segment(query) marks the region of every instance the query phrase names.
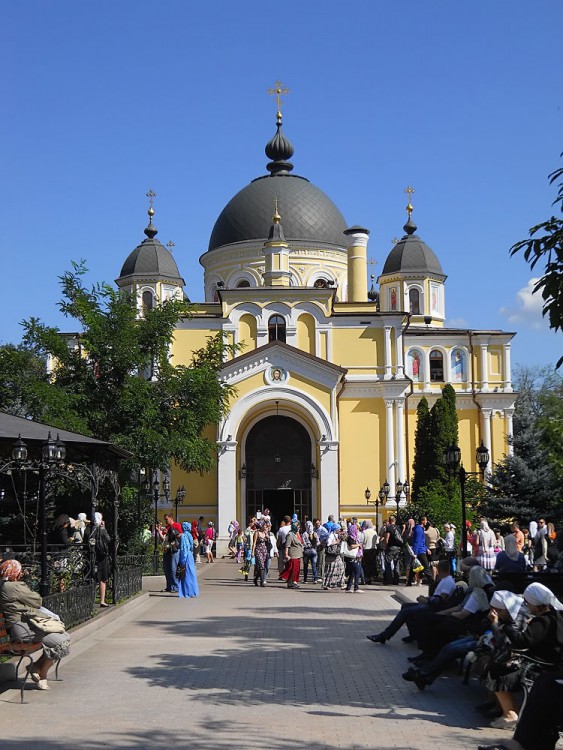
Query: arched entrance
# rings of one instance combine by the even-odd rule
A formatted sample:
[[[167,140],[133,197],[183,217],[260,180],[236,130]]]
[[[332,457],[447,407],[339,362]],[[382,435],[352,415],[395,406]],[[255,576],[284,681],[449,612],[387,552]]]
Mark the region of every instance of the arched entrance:
[[[270,509],[273,524],[276,529],[284,515],[296,512],[300,519],[312,516],[312,449],[310,436],[305,428],[297,421],[289,417],[276,415],[264,418],[254,425],[247,436],[245,448],[246,480],[246,509],[248,517],[265,508]]]

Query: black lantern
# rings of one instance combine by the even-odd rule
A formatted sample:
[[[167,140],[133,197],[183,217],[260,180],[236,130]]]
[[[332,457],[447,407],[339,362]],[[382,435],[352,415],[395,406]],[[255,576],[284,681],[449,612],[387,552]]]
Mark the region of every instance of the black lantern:
[[[386,497],[383,487],[379,489],[378,495],[379,499],[382,503],[385,501]]]
[[[163,490],[165,499],[168,500],[170,496],[170,481],[168,475],[165,475],[163,482]]]
[[[364,493],[366,501],[369,501],[371,497],[371,492],[369,488],[370,487],[367,487]]]
[[[396,497],[399,499],[403,491],[403,484],[399,479],[396,484]]]
[[[444,462],[447,468],[453,470],[457,469],[461,462],[461,450],[457,445],[453,444],[448,447],[444,453]]]
[[[407,479],[403,484],[403,491],[405,495],[405,497],[408,497],[410,493],[410,485]]]
[[[56,448],[56,460],[60,462],[64,461],[66,454],[66,446],[64,442],[60,438],[59,434],[57,434],[57,439],[55,444]]]
[[[27,458],[27,446],[25,442],[21,439],[21,434],[18,435],[18,440],[14,442],[12,450],[12,459],[17,462],[24,462]]]
[[[239,470],[238,475],[240,479],[245,479],[247,476],[247,468],[245,463],[244,462]]]
[[[390,490],[390,486],[386,479],[383,485],[383,490],[385,497],[388,497],[389,495]]]
[[[476,451],[476,460],[479,467],[482,473],[484,473],[489,463],[489,452],[487,448],[484,444],[482,439],[480,445]]]
[[[56,441],[52,437],[49,431],[47,440],[42,444],[42,457],[45,462],[50,464],[57,460],[57,456],[58,450]]]

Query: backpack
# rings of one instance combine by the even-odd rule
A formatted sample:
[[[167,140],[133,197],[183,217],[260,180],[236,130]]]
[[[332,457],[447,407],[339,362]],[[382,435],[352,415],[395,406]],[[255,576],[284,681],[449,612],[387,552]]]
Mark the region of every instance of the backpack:
[[[175,528],[171,526],[166,533],[166,537],[164,547],[164,551],[172,554],[178,552],[180,546],[179,533]]]
[[[399,529],[396,524],[391,526],[391,524],[386,528],[390,535],[389,542],[392,546],[396,546],[400,547],[404,544],[403,538]]]
[[[109,550],[106,536],[101,534],[101,527],[96,527],[92,532],[89,539],[89,544],[95,554],[96,560],[101,560],[107,556]]]

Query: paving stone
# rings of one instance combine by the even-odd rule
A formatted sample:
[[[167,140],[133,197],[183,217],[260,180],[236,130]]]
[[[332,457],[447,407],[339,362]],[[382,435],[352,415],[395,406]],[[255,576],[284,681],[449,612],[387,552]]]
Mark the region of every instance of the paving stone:
[[[431,750],[471,748],[499,738],[499,731],[478,726],[481,718],[471,707],[484,698],[478,684],[462,685],[459,675],[446,676],[422,693],[400,677],[414,648],[401,643],[402,631],[384,646],[370,643],[364,635],[378,631],[399,609],[394,587],[366,586],[364,595],[325,591],[309,583],[294,591],[274,581],[263,589],[243,581],[233,561],[198,566],[201,596],[187,601],[161,592],[161,579],[145,579],[144,586],[151,594],[145,601],[82,638],[61,666],[62,682],[50,682],[51,691],[29,690],[26,704],[19,705],[19,692],[12,690],[0,695],[1,750],[40,748],[44,750],[86,748],[194,748],[198,750],[282,749],[324,750],[374,748],[385,750]],[[401,596],[413,599],[422,591],[400,588]]]

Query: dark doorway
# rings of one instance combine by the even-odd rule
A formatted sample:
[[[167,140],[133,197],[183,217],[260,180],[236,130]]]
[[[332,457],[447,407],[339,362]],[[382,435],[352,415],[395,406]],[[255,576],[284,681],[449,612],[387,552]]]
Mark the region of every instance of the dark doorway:
[[[264,490],[262,494],[263,509],[269,508],[273,528],[277,531],[284,516],[287,515],[291,516],[294,511],[294,494],[292,489],[275,489],[273,490]]]
[[[246,440],[245,461],[247,469],[246,496],[247,517],[268,507],[275,527],[283,516],[295,512],[301,520],[306,515],[312,517],[311,484],[312,450],[310,437],[304,427],[292,418],[278,415],[264,418],[251,429]]]

